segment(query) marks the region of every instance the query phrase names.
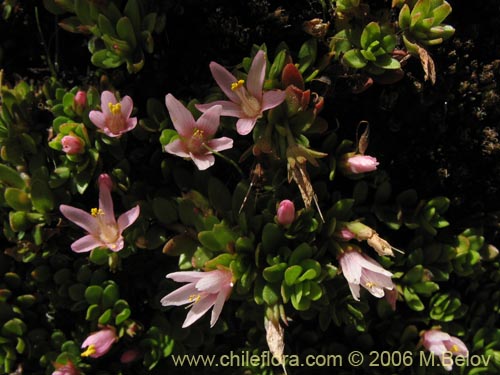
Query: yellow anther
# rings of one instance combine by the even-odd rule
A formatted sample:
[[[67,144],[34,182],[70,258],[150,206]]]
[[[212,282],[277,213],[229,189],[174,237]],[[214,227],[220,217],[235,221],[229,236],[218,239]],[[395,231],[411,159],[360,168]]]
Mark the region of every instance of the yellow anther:
[[[455,344],[450,348],[451,352],[455,353],[459,351],[459,349],[457,345]]]
[[[234,91],[240,88],[244,85],[245,81],[243,80],[238,80],[238,81],[231,84],[231,90]]]
[[[89,345],[85,351],[81,353],[82,358],[83,357],[87,357],[92,355],[96,353],[95,345],[91,344],[93,345]]]
[[[194,132],[193,130],[193,137],[202,138],[203,138],[204,132],[204,130],[198,128],[195,128]]]
[[[194,303],[195,305],[201,298],[200,294],[195,295],[195,294],[191,295],[190,295],[188,299],[189,299],[189,301]]]
[[[377,283],[371,282],[366,282],[365,285],[367,288],[371,288],[377,285],[375,284]]]
[[[120,103],[112,104],[111,101],[108,105],[110,112],[114,115],[120,114],[121,112],[121,105]]]
[[[99,215],[104,215],[104,211],[103,210],[99,208],[100,209],[96,208],[92,208],[91,210],[91,214],[93,217],[97,217]]]

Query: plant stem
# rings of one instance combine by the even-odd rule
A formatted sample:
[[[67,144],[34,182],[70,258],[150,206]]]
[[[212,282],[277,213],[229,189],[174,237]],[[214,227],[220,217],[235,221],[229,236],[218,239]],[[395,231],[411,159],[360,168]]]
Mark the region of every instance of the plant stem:
[[[38,32],[40,36],[41,43],[43,47],[44,48],[48,66],[52,76],[56,78],[57,74],[55,68],[50,57],[49,49],[48,48],[44,38],[40,23],[38,11],[38,7],[35,7],[35,18]]]

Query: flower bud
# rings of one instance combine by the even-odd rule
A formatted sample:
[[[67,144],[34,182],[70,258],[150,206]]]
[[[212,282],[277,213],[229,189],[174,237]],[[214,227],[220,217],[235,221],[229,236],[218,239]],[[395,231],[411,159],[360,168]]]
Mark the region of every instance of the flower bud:
[[[295,210],[294,203],[289,200],[284,200],[280,202],[277,212],[277,219],[278,223],[285,226],[289,225],[294,221],[295,217]]]
[[[113,184],[111,177],[108,174],[104,173],[100,175],[98,179],[99,187],[101,188],[105,188],[109,190],[112,190]]]
[[[76,136],[70,135],[66,135],[68,136],[64,136],[61,140],[62,148],[65,153],[69,155],[82,154],[84,151],[85,147],[84,143],[82,139]]]
[[[376,158],[371,156],[358,154],[349,157],[345,160],[344,169],[347,173],[356,174],[364,173],[374,171],[376,170],[379,163]]]
[[[79,90],[75,95],[74,100],[73,98],[74,108],[77,114],[81,115],[83,111],[87,104],[87,95],[85,91],[84,91]]]
[[[122,354],[120,358],[120,362],[123,364],[128,364],[138,359],[141,353],[140,352],[138,349],[129,349]]]

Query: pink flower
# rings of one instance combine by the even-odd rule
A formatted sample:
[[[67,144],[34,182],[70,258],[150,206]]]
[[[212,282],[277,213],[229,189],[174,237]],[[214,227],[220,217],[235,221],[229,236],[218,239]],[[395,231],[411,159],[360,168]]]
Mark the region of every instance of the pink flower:
[[[344,276],[348,282],[353,298],[358,301],[360,297],[360,285],[367,290],[374,296],[378,298],[383,297],[385,293],[384,289],[391,290],[395,287],[391,279],[392,273],[384,269],[375,261],[371,258],[355,250],[346,251],[340,256],[339,261]]]
[[[84,91],[79,90],[75,95],[73,101],[73,106],[75,110],[75,112],[79,115],[81,115],[83,111],[87,104],[87,95],[85,91]]]
[[[90,214],[78,208],[65,205],[60,205],[60,211],[66,218],[87,231],[88,234],[74,242],[71,247],[74,252],[87,252],[92,250],[97,247],[106,247],[116,252],[122,249],[124,245],[124,240],[122,236],[123,231],[135,222],[139,215],[140,211],[139,205],[122,214],[116,222],[111,194],[112,181],[108,174],[102,174],[99,178],[99,208],[93,208]]]
[[[68,360],[66,364],[62,364],[56,363],[54,364],[55,370],[52,374],[53,375],[79,375],[80,373],[78,370],[71,361]]]
[[[97,358],[102,356],[108,352],[113,344],[118,340],[114,327],[106,327],[102,329],[89,335],[82,344],[81,348],[88,348],[80,355],[83,357],[88,357]]]
[[[289,200],[284,200],[279,203],[279,206],[277,212],[277,219],[278,223],[284,226],[290,225],[294,220],[295,218],[295,207],[293,202]]]
[[[128,364],[135,361],[136,360],[140,357],[141,353],[138,349],[129,349],[122,354],[120,358],[120,362],[123,364]]]
[[[89,116],[90,120],[108,136],[111,137],[118,137],[125,133],[134,129],[137,123],[137,117],[131,118],[130,117],[133,107],[133,100],[128,96],[126,96],[118,103],[113,93],[109,91],[104,91],[101,95],[101,111],[90,111]]]
[[[210,69],[215,80],[221,89],[231,101],[218,101],[211,103],[196,106],[196,108],[203,112],[215,105],[222,105],[222,116],[238,117],[236,125],[239,134],[244,135],[250,133],[255,125],[257,120],[262,117],[264,111],[275,107],[282,103],[285,99],[285,93],[280,90],[275,90],[263,92],[263,87],[266,71],[266,60],[265,51],[259,50],[253,60],[249,71],[246,84],[244,80],[238,80],[226,69],[215,62],[210,62]]]
[[[85,145],[81,138],[71,135],[65,135],[61,140],[62,148],[65,153],[69,155],[71,155],[80,154],[84,152]]]
[[[166,105],[175,128],[179,134],[179,138],[165,146],[165,150],[170,153],[185,158],[191,158],[199,170],[204,170],[210,167],[216,162],[212,151],[221,151],[232,148],[233,144],[233,139],[226,137],[212,139],[219,125],[222,107],[218,105],[213,106],[204,113],[195,121],[193,116],[173,95],[169,94],[166,97]]]
[[[336,236],[340,239],[344,241],[348,241],[354,238],[355,238],[355,234],[345,227],[343,227],[340,231],[336,233]]]
[[[346,163],[346,168],[348,172],[355,174],[370,172],[376,170],[379,164],[376,158],[371,156],[363,155],[358,154],[347,158]]]
[[[166,277],[178,282],[188,282],[189,284],[183,286],[164,297],[161,300],[162,305],[166,306],[171,305],[178,306],[190,303],[191,308],[183,324],[183,328],[188,327],[200,318],[213,306],[210,324],[213,328],[219,317],[225,302],[229,297],[232,290],[233,284],[232,280],[233,276],[230,270],[223,269],[213,270],[214,271],[202,272],[190,271],[169,273]]]
[[[468,350],[465,344],[459,339],[437,329],[432,329],[424,332],[422,339],[422,343],[424,347],[435,355],[439,357],[443,367],[448,371],[451,371],[452,367],[451,361],[445,361],[445,354],[468,356]]]

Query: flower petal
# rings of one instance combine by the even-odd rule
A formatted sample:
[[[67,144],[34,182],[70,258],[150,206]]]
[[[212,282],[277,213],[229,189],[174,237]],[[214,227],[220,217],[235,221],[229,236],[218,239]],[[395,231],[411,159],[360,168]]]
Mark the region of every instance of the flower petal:
[[[207,142],[208,147],[216,151],[221,151],[232,148],[233,146],[233,139],[226,137],[223,137],[219,138],[213,139]]]
[[[265,77],[266,69],[266,56],[264,50],[259,50],[255,56],[253,60],[248,74],[246,87],[252,96],[253,96],[260,102],[262,98],[262,90]]]
[[[110,91],[105,90],[101,94],[101,108],[102,112],[106,115],[111,115],[111,113],[109,107],[109,103],[114,104],[118,103],[117,102],[115,95]]]
[[[285,100],[286,94],[284,91],[278,90],[271,90],[273,91],[268,91],[263,94],[262,105],[262,111],[264,111],[275,107],[279,105]]]
[[[196,287],[198,290],[210,293],[219,293],[223,285],[227,282],[226,271],[214,270],[215,271],[204,272],[204,277],[199,280],[196,284]]]
[[[207,169],[212,166],[215,162],[215,158],[212,154],[200,155],[195,155],[191,153],[190,152],[190,156],[193,161],[199,170],[203,170]]]
[[[378,286],[379,287],[386,289],[391,289],[395,286],[394,285],[390,276],[385,275],[364,268],[362,271],[361,282],[363,284],[366,282],[372,283]]]
[[[215,105],[222,105],[222,110],[221,115],[224,116],[235,117],[240,118],[245,116],[239,104],[228,101],[216,101],[211,103],[203,104],[196,104],[195,106],[199,111],[204,112],[210,108]]]
[[[207,139],[211,138],[216,132],[219,126],[220,122],[220,117],[222,109],[222,106],[216,105],[210,108],[201,115],[196,122],[196,127],[204,131],[204,138]]]
[[[194,271],[178,271],[180,272],[175,272],[167,274],[166,277],[173,280],[177,282],[195,282],[199,280],[204,277],[205,273],[204,272]]]
[[[109,181],[105,181],[104,179],[99,178],[99,209],[103,211],[97,214],[103,216],[99,219],[109,225],[115,225],[116,221],[114,214],[113,199],[112,201],[110,186]]]
[[[97,221],[93,216],[86,212],[78,208],[70,206],[64,205],[60,205],[60,210],[63,215],[69,220],[80,227],[87,231],[89,234],[98,235],[99,231],[99,227]]]
[[[214,304],[216,299],[216,295],[208,295],[201,298],[198,302],[194,303],[194,304],[188,313],[186,318],[181,328],[186,328],[195,322],[203,316]]]
[[[361,279],[362,270],[359,264],[359,258],[361,258],[361,255],[355,251],[347,251],[340,257],[339,262],[341,267],[342,273],[346,279],[350,283],[359,284]]]
[[[444,342],[446,348],[454,354],[456,355],[460,355],[467,356],[468,354],[468,349],[464,342],[458,338],[451,335],[449,340]]]
[[[140,209],[139,205],[138,205],[133,208],[120,215],[117,222],[118,226],[118,229],[120,233],[134,223],[137,219],[140,213]]]
[[[106,126],[106,116],[103,112],[92,110],[94,111],[90,111],[89,116],[89,118],[93,124],[97,127],[103,130]]]
[[[217,296],[211,316],[210,327],[213,327],[217,321],[222,311],[227,295],[223,293],[219,293]]]
[[[392,273],[386,270],[379,264],[374,260],[366,255],[362,254],[361,257],[362,257],[359,261],[360,267],[365,268],[377,273],[387,276],[392,277]]]
[[[185,144],[180,139],[176,139],[170,143],[165,146],[165,151],[171,154],[185,158],[190,157],[189,153],[186,151]]]
[[[126,127],[119,133],[122,134],[132,130],[136,127],[137,123],[137,119],[135,116],[134,118],[130,118],[126,120],[125,125],[126,123]]]
[[[91,235],[87,235],[83,237],[72,243],[71,247],[72,251],[76,252],[77,253],[88,252],[94,249],[103,245],[102,243],[93,236]]]
[[[163,306],[167,306],[171,305],[174,306],[178,306],[193,302],[193,295],[198,295],[199,291],[195,287],[193,283],[190,283],[179,288],[167,295],[162,298],[160,302]]]
[[[246,135],[250,133],[256,124],[257,118],[241,118],[237,121],[236,126],[238,134],[242,135]]]
[[[186,107],[171,94],[166,95],[166,105],[170,115],[173,124],[176,130],[181,136],[186,137],[191,137],[194,129],[195,123],[193,116]]]
[[[124,240],[122,236],[120,235],[117,240],[113,242],[109,242],[104,244],[107,248],[114,252],[117,252],[123,249],[124,245]]]
[[[121,103],[121,113],[124,118],[127,119],[129,118],[132,112],[133,108],[133,101],[131,97],[130,96],[126,96],[121,100],[120,105]]]
[[[213,77],[221,89],[230,100],[235,103],[241,103],[240,98],[235,94],[231,88],[232,84],[238,81],[227,69],[215,62],[211,62],[209,66]]]
[[[347,282],[350,289],[352,295],[355,300],[358,301],[360,300],[360,285],[356,283]]]

